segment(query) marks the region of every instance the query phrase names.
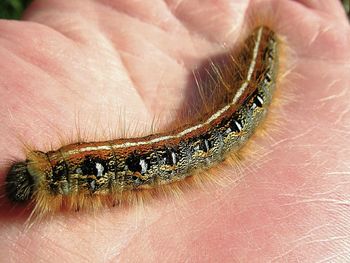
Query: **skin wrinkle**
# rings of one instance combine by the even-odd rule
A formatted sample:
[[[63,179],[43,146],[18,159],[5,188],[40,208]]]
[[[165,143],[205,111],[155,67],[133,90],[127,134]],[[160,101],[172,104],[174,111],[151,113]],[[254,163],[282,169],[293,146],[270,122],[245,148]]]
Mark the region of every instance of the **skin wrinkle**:
[[[187,65],[182,63],[181,63],[183,65]]]
[[[160,49],[160,47],[159,46],[155,46],[155,44],[150,41],[147,41],[149,44],[155,47],[160,51],[166,56],[167,56],[181,66],[184,66],[184,64],[177,61],[175,57],[175,54],[166,54],[170,52],[165,50]],[[189,53],[190,54],[192,54],[196,52],[196,48],[194,46]],[[202,43],[202,45],[211,45],[213,44],[209,41],[204,41],[207,43]],[[186,31],[188,34],[190,39],[193,38],[195,37],[191,35],[187,29]],[[120,50],[124,50],[119,46],[115,49]],[[188,65],[187,67],[185,62],[185,64],[185,68],[188,69],[189,69]],[[146,25],[151,25],[153,24],[146,23]],[[166,33],[166,31],[163,31],[163,33]],[[121,14],[123,14],[122,12]],[[157,26],[156,28],[158,28]],[[139,36],[138,34],[137,36]]]
[[[188,64],[185,63],[180,63],[175,59],[173,58],[175,57],[170,57],[170,55],[166,54],[166,53],[159,49],[157,50],[162,51],[162,53],[172,59],[172,61],[174,61],[178,64],[184,69],[186,69],[186,65]],[[132,83],[133,81],[135,87],[136,87],[140,86],[134,81],[136,80],[132,80]],[[125,61],[126,61],[125,59],[123,60],[123,56],[121,56],[124,63],[125,66]],[[149,104],[152,105],[154,105],[154,103]],[[149,43],[154,46],[151,42]],[[117,50],[121,48],[116,48]],[[128,72],[132,72],[129,70],[128,71]],[[151,107],[153,106],[150,106],[147,108]],[[129,67],[127,68],[128,69],[129,69]],[[129,76],[131,75],[130,73]],[[140,95],[140,92],[139,93]]]
[[[24,65],[24,66],[28,66],[30,67],[30,71],[37,72],[37,71],[40,72],[41,75],[47,77],[50,81],[51,82],[55,83],[56,85],[59,84],[61,85],[62,84],[52,77],[53,75],[49,73],[45,67],[41,67],[40,64],[41,63],[31,63],[30,58],[24,56],[20,56],[14,53],[15,52],[10,52],[10,50],[7,51],[11,54],[12,59],[17,63],[20,63]],[[18,61],[19,59],[20,61],[20,62]],[[1,48],[3,48],[2,46]]]
[[[25,247],[21,247],[21,245],[16,244],[17,246],[16,248],[12,250],[14,252],[12,252],[13,254],[11,258],[15,259],[17,255],[21,256],[25,258],[31,258],[32,256],[32,254],[29,248]],[[10,250],[11,252],[11,247],[12,248],[11,246]],[[15,252],[18,251],[17,253]]]
[[[24,54],[26,53],[22,52],[19,54],[17,54],[10,49],[3,45],[0,48],[9,54],[14,57],[15,61],[17,59],[21,60],[25,66],[28,66],[35,71],[37,70],[41,72],[44,76],[49,76],[50,80],[55,82],[56,83],[61,83],[52,77],[56,74],[56,70],[48,72],[46,62],[47,58],[41,58],[41,59],[37,61],[33,60],[33,56],[30,54]],[[9,41],[5,39],[1,39],[1,44],[6,43],[11,45],[10,41]]]
[[[131,74],[127,75],[129,76],[129,81],[130,79],[131,83],[135,84],[132,86],[135,88],[136,92],[138,92],[140,96],[139,88],[138,90],[137,86],[138,87],[131,77]],[[120,57],[122,62],[124,65],[125,68],[125,60],[124,60],[121,52],[119,52]],[[130,70],[126,70],[125,72],[130,72]],[[117,48],[116,50],[118,50]],[[141,96],[140,97],[141,99]]]
[[[131,72],[129,65],[128,67],[126,61],[129,60],[125,57],[124,59],[124,53],[134,56],[134,54],[130,53],[127,51],[120,51],[120,57],[124,66],[124,67],[127,71],[128,72]],[[162,52],[162,54],[166,56],[178,65],[182,67],[185,71],[186,69],[186,68],[185,64],[181,63],[181,64],[173,58],[168,55],[161,50],[158,50]],[[133,74],[129,73],[129,77],[131,81],[134,85],[136,87],[140,86],[139,85],[135,80],[133,80],[131,76]],[[135,88],[141,99],[143,97],[140,90],[141,89]],[[148,104],[152,105],[155,103],[150,103]],[[159,82],[161,82],[161,79],[159,79]],[[145,106],[146,106],[148,107],[149,106],[145,104]],[[155,93],[157,90],[156,88]],[[150,44],[152,45],[151,42]],[[162,75],[161,73],[160,75]],[[163,71],[164,73],[164,70]]]
[[[294,135],[294,137],[291,137],[285,138],[275,142],[271,145],[271,147],[275,147],[280,145],[281,144],[288,142],[292,142],[303,137],[308,137],[308,135],[312,134],[312,132],[317,128],[315,127],[309,127],[309,128],[301,133]]]
[[[163,28],[161,24],[154,23],[153,20],[150,20],[146,19],[138,14],[137,14],[133,12],[134,10],[132,12],[128,12],[128,10],[123,9],[119,6],[120,7],[112,7],[104,2],[102,1],[97,4],[101,6],[101,8],[105,8],[108,9],[104,11],[109,11],[116,12],[112,15],[120,15],[122,14],[127,16],[141,23],[149,25],[164,32],[168,32],[168,28]],[[175,19],[171,22],[176,22],[181,25],[180,21],[176,19]],[[165,8],[164,11],[168,11],[170,10]],[[163,3],[162,1],[158,1],[158,3]],[[166,14],[173,14],[170,12]]]
[[[180,22],[180,23],[183,27],[187,31],[189,35],[197,37],[197,36],[201,38],[203,40],[207,42],[211,43],[212,41],[208,39],[207,38],[202,36],[202,34],[198,34],[198,32],[194,33],[189,27],[189,26],[180,19],[176,14],[176,12],[177,10],[184,1],[180,1],[176,3],[176,7],[174,8],[170,8],[169,4],[166,0],[166,4],[168,5],[168,9],[172,15],[174,19]]]
[[[335,172],[329,172],[325,174],[327,175],[350,175],[350,172],[347,172],[337,171]]]
[[[66,246],[58,245],[60,244],[54,241],[56,240],[51,240],[51,239],[45,236],[42,236],[42,238],[46,240],[46,242],[52,245],[48,247],[52,248],[51,249],[51,251],[64,251],[68,254],[72,255],[73,256],[78,256],[77,259],[79,258],[79,260],[84,260],[89,263],[89,259],[83,251],[79,252],[73,246],[73,248]],[[43,251],[43,252],[47,253],[48,252],[45,248]],[[59,254],[57,254],[57,257],[59,257]]]
[[[346,16],[345,12],[342,14],[335,15],[332,13],[328,11],[330,11],[330,7],[328,5],[325,9],[317,8],[317,4],[315,4],[315,9],[317,9],[319,10],[315,12],[318,16],[326,20],[331,21],[335,21],[335,20],[340,22],[341,21],[343,25],[346,25]],[[340,1],[334,1],[335,4],[338,5],[337,8],[341,8],[340,3]]]
[[[84,233],[83,231],[81,236],[80,236],[79,242],[80,243],[75,245],[78,247],[68,248],[72,251],[79,251],[79,247],[82,245],[82,242],[80,242],[81,241],[83,241],[88,244],[90,243],[90,240],[88,239],[82,238],[84,237]],[[85,257],[86,254],[87,256],[89,251],[80,251],[80,254],[71,252],[73,253],[72,254],[80,256],[77,258],[78,259],[85,258],[86,262],[90,262],[91,261],[89,257]],[[100,237],[105,237],[105,235],[103,233],[95,231],[97,230],[95,229],[89,231],[96,233]],[[90,220],[92,224],[96,226],[97,223],[92,220]],[[85,225],[90,225],[90,222],[85,222]],[[66,251],[67,248],[63,247],[62,247],[63,249],[61,250]],[[107,243],[108,238],[105,238],[106,242],[104,243]],[[94,247],[97,249],[99,249],[99,247]],[[108,231],[111,231],[111,229],[108,229]],[[69,228],[68,230],[70,230]],[[54,242],[53,240],[52,242]],[[83,255],[81,256],[79,255]]]
[[[175,6],[172,5],[169,0],[167,0],[165,1],[168,7],[168,9],[174,18],[184,27],[190,36],[194,37],[198,37],[209,43],[214,43],[221,45],[223,41],[219,41],[216,39],[210,39],[202,33],[204,32],[199,32],[195,30],[196,27],[191,26],[189,22],[186,23],[185,21],[178,16],[178,9],[179,9],[182,4],[183,6],[184,1],[178,1],[175,5]],[[233,10],[233,8],[222,9],[220,8],[218,9],[222,11]],[[212,2],[216,4],[218,2]],[[221,5],[217,5],[218,8]],[[193,10],[192,13],[190,14],[193,14]]]
[[[324,13],[329,15],[329,11],[328,13],[325,13],[326,12],[330,10],[330,9],[335,10],[340,7],[340,1],[338,4],[338,1],[330,2],[327,0],[301,0],[299,2],[306,6],[311,10],[317,10],[318,12],[322,12]]]
[[[43,117],[42,116],[39,111],[35,111],[32,107],[23,102],[23,104],[21,104],[21,107],[25,106],[27,112],[31,112],[33,115],[37,116],[36,120],[34,120],[33,126],[34,126],[40,123],[45,123],[51,127],[54,128],[55,126],[52,121],[53,120],[47,120]],[[32,68],[35,68],[41,72],[43,71],[37,67],[33,66]],[[24,62],[25,64],[29,63],[22,60],[20,61],[21,63]],[[24,101],[24,97],[23,100],[21,97],[21,102]],[[8,108],[9,111],[11,111],[11,108]],[[16,124],[16,126],[20,125],[20,123],[18,124]],[[16,58],[13,59],[16,60]],[[19,63],[19,61],[16,62]],[[20,59],[19,57],[18,59]]]
[[[139,88],[136,87],[138,87],[138,83],[136,82],[132,76],[130,69],[126,61],[127,61],[123,53],[119,53],[120,60],[122,64],[125,69],[126,72],[128,72],[128,77],[132,84],[133,88],[136,92],[138,94],[139,98],[142,98],[142,94]],[[145,107],[147,107],[147,105],[144,100],[143,102]]]
[[[70,87],[69,85],[64,87],[70,89],[72,92],[72,88],[71,90]],[[73,91],[74,91],[75,90],[73,90]],[[92,101],[91,102],[92,104]]]
[[[275,9],[280,9],[281,14],[289,11],[287,9],[288,6],[293,14],[290,21],[290,26],[294,27],[300,24],[304,25],[308,25],[309,28],[305,29],[305,32],[299,32],[301,38],[309,39],[309,35],[307,33],[311,32],[311,28],[315,31],[315,27],[319,28],[320,22],[321,18],[312,13],[312,14],[309,13],[307,17],[303,16],[303,11],[304,6],[297,2],[289,1],[287,3],[283,1],[274,1],[278,7]],[[305,47],[301,47],[297,49],[301,51],[297,54],[304,59],[310,56],[308,49],[309,44]],[[342,55],[337,58],[339,60],[344,59],[344,53],[349,54],[347,47],[347,45],[341,45],[343,48],[343,52],[340,52],[339,47],[337,51]],[[346,38],[341,41],[345,43],[349,41],[349,34],[344,34]],[[289,43],[294,46],[299,46],[295,43]],[[348,24],[345,24],[348,32]],[[341,29],[339,26],[337,31]],[[326,55],[323,54],[321,57]],[[318,56],[314,58],[319,58]],[[292,29],[289,30],[292,31]],[[295,38],[298,39],[300,38]]]
[[[310,194],[313,198],[316,197],[318,198],[318,196],[329,195],[333,194],[337,196],[338,196],[338,191],[336,190],[341,190],[341,188],[345,188],[349,183],[343,182],[345,183],[337,183],[331,190],[327,190],[323,191],[319,189],[317,190],[321,193],[315,192],[315,188],[309,188],[303,187],[302,190],[305,191],[310,192]],[[279,197],[295,197],[295,196],[306,199],[307,198],[309,198],[309,195],[303,195],[297,194],[297,195],[293,193],[294,194],[279,194]],[[345,196],[344,198],[346,198]]]
[[[343,97],[345,98],[348,92],[344,89],[335,94],[330,94],[329,96],[325,96],[325,97],[319,99],[319,102],[326,102],[330,100],[334,100],[341,99]],[[341,84],[341,79],[337,79],[328,85],[329,90],[330,89],[331,89],[338,84]],[[325,105],[327,104],[323,104],[323,106]]]
[[[83,17],[79,16],[79,14],[71,15],[71,19],[67,20],[59,20],[54,22],[56,23],[52,24],[48,24],[40,23],[41,20],[45,21],[45,17],[41,17],[41,18],[38,22],[30,21],[25,21],[25,23],[32,23],[36,25],[44,27],[51,30],[56,34],[63,37],[67,42],[69,41],[73,44],[77,45],[81,45],[88,44],[86,43],[88,39],[82,35],[81,35],[84,30],[82,30],[82,28],[75,28],[78,26],[76,25],[83,26],[78,23],[84,22],[82,21],[86,22]],[[47,16],[49,19],[50,15],[50,13],[48,10],[47,12]],[[88,27],[83,27],[83,28],[87,28]],[[60,30],[57,29],[59,28]]]
[[[318,234],[317,232],[314,239],[311,235],[308,239],[309,239],[308,241],[306,237],[305,240],[307,245],[308,245],[316,243],[322,243],[333,242],[334,245],[334,242],[332,241],[342,241],[348,239],[348,235],[340,235],[342,234],[333,237],[321,238],[317,238],[317,234]],[[332,244],[326,244],[326,247],[330,246],[328,245],[332,246]],[[300,240],[296,240],[296,242],[300,242]],[[327,226],[327,228],[331,227],[332,226]],[[339,233],[341,233],[340,230]],[[322,233],[323,235],[323,232]]]
[[[350,258],[348,254],[349,254],[349,251],[345,251],[334,255],[335,256],[331,256],[316,262],[317,263],[331,262],[335,260],[336,259],[343,260],[344,262],[349,261]],[[346,257],[342,257],[343,254]]]
[[[335,121],[335,124],[345,123],[347,122],[343,121],[345,119],[346,115],[350,115],[350,106],[349,109],[345,109],[341,112],[340,112],[338,117]],[[344,127],[344,131],[347,131],[347,127]]]
[[[296,250],[301,248],[302,243],[298,243],[288,250],[273,258],[272,258],[270,262],[276,262],[285,258],[289,255],[293,253],[294,251],[298,251]],[[305,244],[317,243],[321,243],[318,241],[314,241],[316,242],[308,242]],[[306,245],[304,244],[303,244],[304,246]]]

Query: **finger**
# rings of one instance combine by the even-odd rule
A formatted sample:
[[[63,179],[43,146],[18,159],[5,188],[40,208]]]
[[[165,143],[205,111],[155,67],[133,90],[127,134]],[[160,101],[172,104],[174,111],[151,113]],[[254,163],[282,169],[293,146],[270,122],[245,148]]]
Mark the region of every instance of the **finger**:
[[[295,0],[295,2],[298,2],[306,6],[311,9],[319,11],[324,12],[330,15],[344,20],[347,21],[347,19],[343,8],[340,1],[336,0]]]
[[[166,0],[167,5],[172,13],[190,32],[195,33],[213,42],[221,43],[227,41],[235,35],[231,34],[236,31],[241,27],[243,15],[246,10],[248,5],[248,1],[241,0],[231,1],[224,0],[216,1],[210,1],[192,0],[188,1]]]
[[[285,40],[290,48],[295,51],[295,55],[299,57],[305,56],[309,58],[332,58],[333,61],[343,61],[344,57],[349,57],[348,46],[350,28],[348,23],[341,23],[333,17],[332,19],[327,15],[321,14],[296,1],[282,1],[278,0],[266,1],[257,0],[252,2],[249,16],[254,17],[259,16],[263,23],[267,23],[279,34],[285,37]],[[345,34],[340,32],[347,32]]]

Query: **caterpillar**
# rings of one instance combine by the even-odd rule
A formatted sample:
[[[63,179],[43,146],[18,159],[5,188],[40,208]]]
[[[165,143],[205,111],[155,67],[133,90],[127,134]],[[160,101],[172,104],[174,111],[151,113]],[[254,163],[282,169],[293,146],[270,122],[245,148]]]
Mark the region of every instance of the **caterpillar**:
[[[200,169],[207,169],[224,160],[227,155],[240,149],[247,141],[264,118],[272,99],[272,95],[275,88],[278,69],[278,40],[276,34],[264,25],[255,29],[244,43],[244,47],[240,53],[241,61],[246,64],[241,72],[226,72],[221,85],[232,85],[229,99],[213,112],[200,116],[196,122],[184,125],[171,131],[135,138],[127,138],[96,142],[82,142],[66,145],[56,150],[47,152],[31,151],[27,154],[26,160],[14,163],[9,170],[6,177],[6,195],[12,202],[17,203],[32,201],[35,205],[35,210],[41,212],[56,211],[65,206],[75,209],[86,208],[92,199],[98,197],[104,197],[107,202],[115,202],[124,192],[152,188],[182,180]]]

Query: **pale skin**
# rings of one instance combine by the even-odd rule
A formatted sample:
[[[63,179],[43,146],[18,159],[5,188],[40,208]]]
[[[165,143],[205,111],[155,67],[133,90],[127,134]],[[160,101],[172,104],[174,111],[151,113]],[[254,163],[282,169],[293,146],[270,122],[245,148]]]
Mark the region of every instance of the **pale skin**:
[[[0,116],[1,120],[0,133],[1,179],[5,178],[7,159],[24,159],[23,142],[40,151],[61,146],[61,138],[72,141],[77,140],[79,132],[86,138],[110,138],[129,127],[144,127],[156,118],[169,119],[181,108],[192,72],[201,62],[224,51],[223,42],[228,47],[236,42],[246,23],[245,14],[269,23],[284,40],[293,58],[286,59],[289,74],[279,87],[280,93],[290,94],[293,99],[273,110],[271,120],[279,118],[280,123],[271,136],[254,139],[262,147],[257,157],[245,159],[241,173],[243,177],[238,183],[233,180],[238,174],[227,165],[219,172],[213,172],[213,176],[228,176],[233,178],[229,185],[217,185],[185,192],[179,197],[164,197],[130,209],[113,208],[100,211],[93,215],[82,212],[59,214],[24,231],[23,218],[7,216],[8,210],[2,208],[0,222],[0,258],[5,261],[48,262],[245,262],[315,262],[330,261],[341,262],[350,260],[350,103],[350,27],[339,1],[320,0],[230,1],[82,1],[38,0],[28,9],[21,22],[0,21]]]

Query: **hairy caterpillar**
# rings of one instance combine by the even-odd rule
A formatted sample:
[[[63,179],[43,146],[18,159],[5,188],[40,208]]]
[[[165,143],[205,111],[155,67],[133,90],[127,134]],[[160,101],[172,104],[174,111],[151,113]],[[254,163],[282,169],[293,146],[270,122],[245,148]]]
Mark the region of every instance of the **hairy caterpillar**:
[[[222,85],[232,82],[235,87],[229,87],[234,91],[224,105],[220,105],[217,110],[201,117],[195,122],[166,133],[154,134],[145,137],[121,139],[99,142],[82,142],[64,146],[57,150],[47,152],[33,151],[29,152],[25,161],[16,163],[10,168],[6,180],[6,193],[9,199],[15,202],[20,202],[32,200],[36,206],[35,210],[42,212],[59,210],[63,205],[75,209],[86,208],[93,198],[103,196],[106,202],[113,203],[119,199],[123,192],[156,187],[160,185],[179,181],[190,175],[195,170],[208,168],[222,161],[229,153],[239,150],[249,138],[267,113],[267,108],[271,101],[276,81],[278,66],[278,43],[275,33],[266,27],[258,27],[246,41],[245,47],[240,54],[243,62],[247,64],[243,72],[230,72],[223,77]]]

